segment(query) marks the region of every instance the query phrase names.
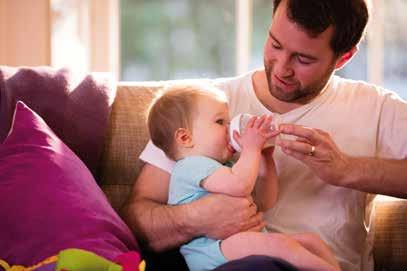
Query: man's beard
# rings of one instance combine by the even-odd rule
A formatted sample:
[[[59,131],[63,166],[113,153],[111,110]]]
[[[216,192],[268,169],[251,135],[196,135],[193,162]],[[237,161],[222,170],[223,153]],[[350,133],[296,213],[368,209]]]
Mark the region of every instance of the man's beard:
[[[320,78],[309,85],[305,87],[300,86],[296,89],[288,93],[272,83],[272,64],[265,64],[265,71],[268,84],[268,88],[271,95],[277,99],[281,101],[288,102],[293,102],[304,104],[311,100],[319,94],[324,88],[328,82],[334,70],[334,65],[332,64]]]

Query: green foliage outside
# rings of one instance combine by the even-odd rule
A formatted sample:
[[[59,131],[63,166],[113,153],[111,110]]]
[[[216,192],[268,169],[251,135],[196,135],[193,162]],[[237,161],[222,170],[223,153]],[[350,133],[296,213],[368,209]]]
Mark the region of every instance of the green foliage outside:
[[[236,45],[235,0],[121,0],[120,4],[121,12],[121,41],[121,77],[121,81],[161,80],[209,77],[210,78],[231,76],[235,75],[236,67]],[[399,93],[402,97],[407,98],[406,84],[407,80],[406,63],[407,55],[405,48],[407,41],[401,30],[401,26],[405,25],[406,17],[400,12],[407,8],[405,1],[395,0],[386,0],[384,35],[384,86]],[[272,0],[253,0],[251,59],[249,65],[250,69],[262,67],[263,63],[263,48],[272,16]],[[342,76],[354,79],[368,80],[367,69],[368,62],[367,55],[367,40],[360,45],[359,52],[346,67],[336,73]]]
[[[197,0],[121,0],[121,58],[122,80],[158,80],[200,77],[208,77],[229,76],[233,75],[235,68],[235,0],[207,0],[203,1]]]

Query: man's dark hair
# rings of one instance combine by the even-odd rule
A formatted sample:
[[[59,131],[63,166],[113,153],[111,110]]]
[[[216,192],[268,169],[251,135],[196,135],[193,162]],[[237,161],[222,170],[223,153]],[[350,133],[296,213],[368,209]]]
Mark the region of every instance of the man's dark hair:
[[[330,45],[336,55],[342,54],[350,50],[359,43],[361,39],[364,35],[369,16],[368,8],[365,0],[287,0],[287,15],[289,19],[297,24],[301,27],[311,36],[316,36],[325,31],[331,24],[334,28],[334,33]],[[282,0],[274,0],[273,15],[276,11],[281,1]]]

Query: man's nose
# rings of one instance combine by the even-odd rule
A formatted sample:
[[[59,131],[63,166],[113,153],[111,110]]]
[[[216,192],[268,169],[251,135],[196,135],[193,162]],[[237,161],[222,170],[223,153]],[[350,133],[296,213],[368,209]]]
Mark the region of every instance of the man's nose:
[[[290,77],[294,75],[294,69],[293,69],[290,57],[284,54],[280,55],[281,56],[276,57],[274,65],[274,71],[277,76],[282,77]]]

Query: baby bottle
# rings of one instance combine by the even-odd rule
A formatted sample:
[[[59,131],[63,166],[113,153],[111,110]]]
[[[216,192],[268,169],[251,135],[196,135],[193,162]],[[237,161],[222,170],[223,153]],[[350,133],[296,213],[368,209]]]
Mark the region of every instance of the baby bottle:
[[[233,135],[233,131],[235,130],[241,135],[246,127],[247,123],[252,116],[253,118],[253,115],[249,114],[240,114],[236,116],[230,121],[229,132],[231,146],[238,152],[242,151],[238,143],[234,140]],[[280,125],[280,115],[278,114],[273,114],[272,117],[271,129],[275,130],[276,128],[277,130],[279,123]],[[266,147],[274,146],[275,144],[276,137],[280,136],[281,135],[277,135],[277,136],[270,139],[265,143],[263,148],[268,148]]]

